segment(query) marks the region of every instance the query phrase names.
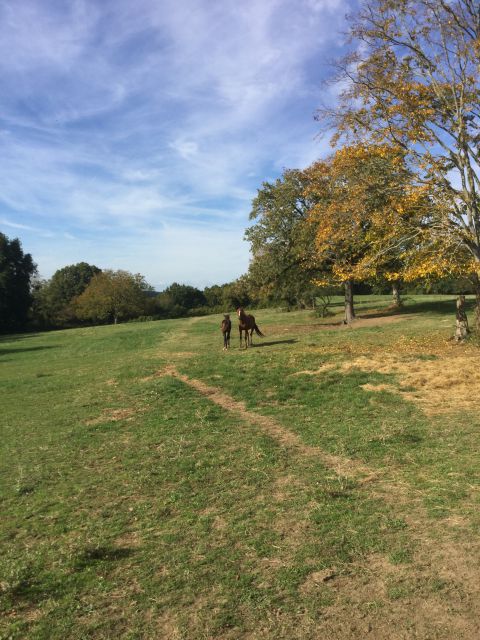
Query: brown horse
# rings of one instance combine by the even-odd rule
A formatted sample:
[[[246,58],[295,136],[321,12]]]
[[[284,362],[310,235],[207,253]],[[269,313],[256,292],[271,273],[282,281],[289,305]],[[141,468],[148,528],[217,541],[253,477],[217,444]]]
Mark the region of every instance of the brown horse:
[[[245,348],[248,348],[248,346],[253,344],[252,339],[253,332],[262,337],[265,335],[260,331],[255,321],[255,316],[248,314],[246,314],[243,308],[238,308],[237,313],[239,320],[240,347],[241,349],[242,344],[242,332],[245,331]]]
[[[221,328],[224,340],[224,345],[223,350],[227,350],[230,346],[231,321],[229,314],[225,314],[221,324]]]

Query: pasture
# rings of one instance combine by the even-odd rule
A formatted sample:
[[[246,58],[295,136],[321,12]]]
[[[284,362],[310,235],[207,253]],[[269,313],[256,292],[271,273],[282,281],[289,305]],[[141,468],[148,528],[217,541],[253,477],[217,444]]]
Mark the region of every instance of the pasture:
[[[353,329],[337,326],[341,315],[319,319],[310,312],[254,311],[265,338],[255,337],[252,349],[238,350],[237,318],[232,315],[232,348],[224,353],[219,316],[98,327],[0,338],[1,440],[0,639],[188,639],[263,640],[388,638],[393,639],[477,639],[480,633],[479,446],[480,424],[480,363],[478,343],[452,344],[455,304],[452,296],[409,297],[402,314],[389,315],[387,297],[358,298],[360,319]]]

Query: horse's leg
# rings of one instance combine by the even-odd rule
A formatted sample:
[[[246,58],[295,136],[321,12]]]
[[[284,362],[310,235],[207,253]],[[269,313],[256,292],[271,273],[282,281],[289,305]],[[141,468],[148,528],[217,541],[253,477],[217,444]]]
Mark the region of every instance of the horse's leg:
[[[242,347],[242,329],[243,328],[239,327],[240,343],[240,350]]]
[[[230,347],[230,331],[228,331],[227,336],[227,349],[231,348]]]

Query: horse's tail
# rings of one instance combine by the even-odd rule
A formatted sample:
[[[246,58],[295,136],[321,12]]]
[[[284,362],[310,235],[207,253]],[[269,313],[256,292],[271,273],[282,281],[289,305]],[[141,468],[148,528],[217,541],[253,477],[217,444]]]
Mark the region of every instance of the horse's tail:
[[[261,332],[256,323],[254,325],[254,330],[257,335],[261,337],[265,337],[265,335]]]

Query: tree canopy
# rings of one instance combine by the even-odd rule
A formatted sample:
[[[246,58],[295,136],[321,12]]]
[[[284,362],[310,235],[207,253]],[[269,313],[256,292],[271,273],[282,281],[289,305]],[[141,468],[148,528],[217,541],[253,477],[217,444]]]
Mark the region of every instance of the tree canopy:
[[[245,238],[251,245],[252,259],[249,269],[249,278],[252,286],[263,299],[284,300],[290,305],[304,303],[313,296],[317,287],[312,282],[318,271],[312,258],[314,251],[311,230],[307,224],[311,203],[306,191],[308,180],[306,173],[299,170],[285,170],[282,177],[273,182],[264,182],[252,203],[250,218],[254,223],[245,231]]]
[[[85,262],[81,262],[58,269],[49,281],[43,283],[36,294],[36,305],[37,313],[42,316],[47,325],[62,326],[74,320],[74,310],[71,302],[77,297],[83,293],[94,275],[100,273],[100,268]]]
[[[17,330],[25,326],[32,300],[32,280],[37,271],[31,255],[23,252],[20,241],[16,239],[10,240],[4,234],[0,232],[0,331],[4,332]]]
[[[85,290],[75,301],[75,309],[79,318],[112,323],[116,324],[118,321],[136,317],[144,311],[146,298],[145,293],[150,287],[145,281],[144,277],[139,274],[132,274],[123,270],[105,270],[93,276]]]
[[[478,65],[480,50],[480,3],[471,0],[367,0],[358,14],[351,20],[350,33],[355,50],[338,65],[337,80],[344,82],[339,104],[333,109],[321,109],[318,116],[336,127],[335,141],[342,139],[371,140],[377,143],[388,142],[402,148],[423,182],[436,192],[437,205],[434,209],[428,235],[424,236],[422,246],[462,248],[470,255],[470,269],[478,283],[480,268],[480,154],[478,145],[480,138],[480,77]],[[448,259],[445,252],[423,251],[424,261],[417,261],[418,276],[438,272],[442,266],[438,261],[442,257],[451,266],[455,261],[455,255]]]

